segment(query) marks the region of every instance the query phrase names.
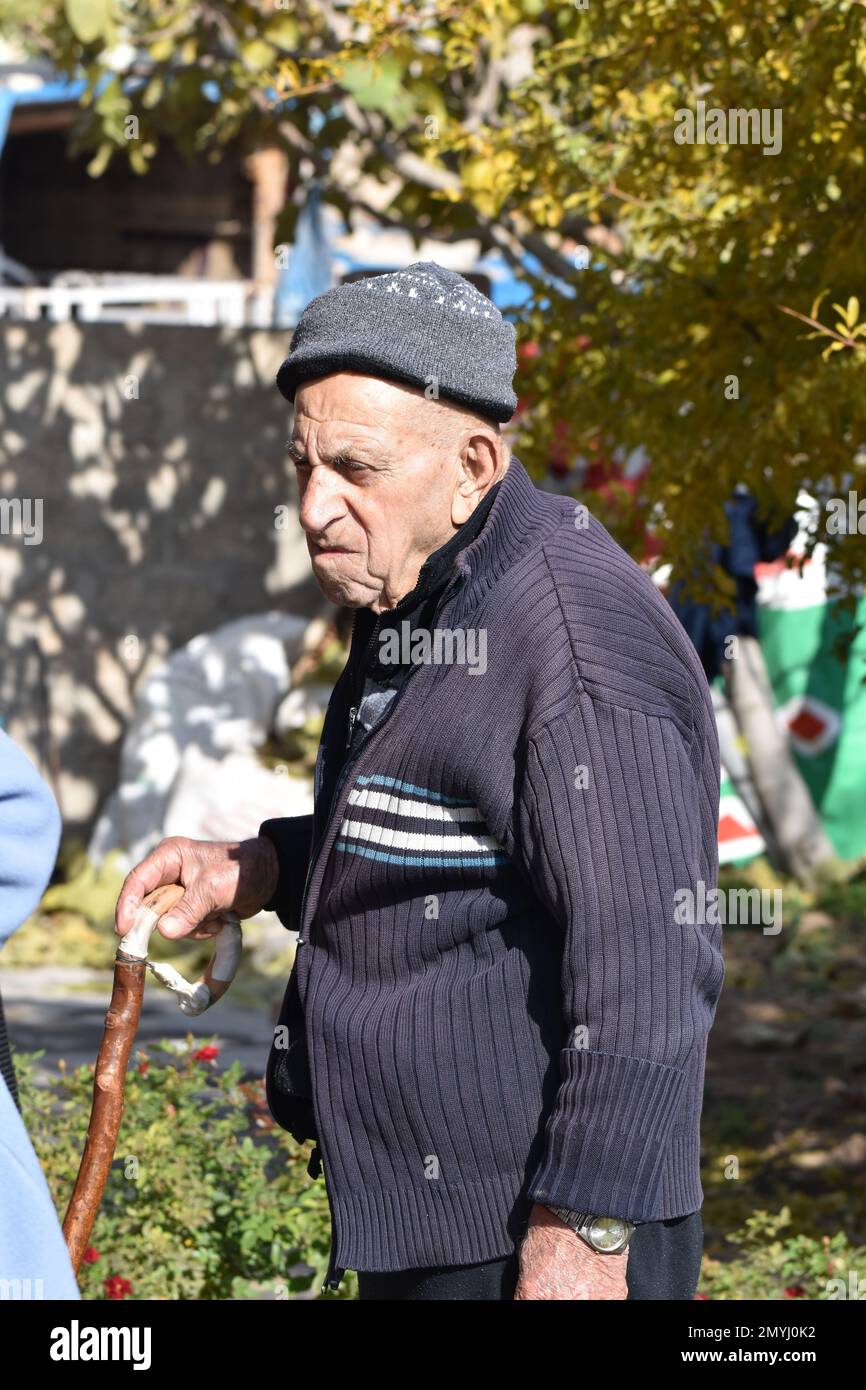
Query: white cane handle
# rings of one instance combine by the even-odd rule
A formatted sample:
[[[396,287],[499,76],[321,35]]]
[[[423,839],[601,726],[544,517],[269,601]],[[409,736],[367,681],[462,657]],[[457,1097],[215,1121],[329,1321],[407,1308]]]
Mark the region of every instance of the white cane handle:
[[[178,1006],[188,1017],[201,1014],[221,997],[229,987],[236,974],[242,954],[242,931],[238,914],[228,911],[221,914],[221,924],[215,936],[215,948],[202,976],[191,984],[171,964],[151,962],[147,960],[150,938],[161,917],[171,910],[184,895],[182,885],[164,885],[145,896],[131,930],[124,936],[119,952],[124,958],[144,961],[153,975],[177,995]]]

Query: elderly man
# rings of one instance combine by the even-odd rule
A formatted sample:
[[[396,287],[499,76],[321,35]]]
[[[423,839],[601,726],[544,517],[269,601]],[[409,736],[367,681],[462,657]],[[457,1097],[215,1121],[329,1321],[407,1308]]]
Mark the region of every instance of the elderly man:
[[[580,503],[538,491],[499,430],[513,413],[514,329],[463,277],[425,262],[335,289],[311,302],[301,318],[277,384],[295,408],[290,453],[298,475],[301,522],[317,582],[332,601],[356,609],[349,659],[330,699],[316,768],[314,816],[266,821],[255,839],[232,845],[166,840],[129,876],[118,906],[118,930],[123,933],[144,892],[178,880],[187,894],[162,929],[167,937],[196,933],[226,907],[248,916],[268,907],[300,935],[267,1070],[267,1095],[274,1117],[300,1141],[315,1139],[310,1174],[323,1170],[334,1226],[326,1288],[357,1269],[361,1299],[691,1299],[701,1259],[700,1124],[706,1045],[724,975],[719,927],[684,920],[675,895],[716,885],[719,764],[713,712],[704,674],[685,634],[649,579]]]

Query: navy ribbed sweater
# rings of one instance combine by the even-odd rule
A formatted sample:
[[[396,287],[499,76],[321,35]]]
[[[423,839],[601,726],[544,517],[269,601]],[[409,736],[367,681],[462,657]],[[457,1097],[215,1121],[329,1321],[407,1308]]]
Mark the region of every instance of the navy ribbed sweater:
[[[319,791],[345,750],[352,658],[329,703],[317,767],[315,815],[265,823],[281,861],[276,910],[301,935],[267,1069],[268,1097],[275,1118],[299,1138],[317,1137],[334,1221],[330,1273],[469,1263],[508,1254],[520,1239],[533,1201],[648,1222],[688,1214],[701,1207],[700,1124],[706,1045],[724,975],[720,926],[680,924],[676,891],[716,886],[719,765],[715,723],[706,678],[682,628],[647,576],[573,499],[542,493],[513,458],[481,532],[459,555],[435,621],[438,629],[486,632],[487,672],[456,662],[416,666],[379,722],[353,747],[326,805]]]

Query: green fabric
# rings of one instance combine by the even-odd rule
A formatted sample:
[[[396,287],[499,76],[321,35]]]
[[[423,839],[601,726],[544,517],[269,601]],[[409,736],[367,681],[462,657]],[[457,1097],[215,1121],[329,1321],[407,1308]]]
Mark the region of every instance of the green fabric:
[[[861,627],[843,665],[834,649],[839,638],[851,633],[856,620],[831,601],[800,609],[761,605],[758,611],[759,634],[777,707],[782,708],[794,700],[802,702],[801,721],[803,737],[793,745],[795,757],[836,851],[844,858],[856,858],[866,851],[866,656],[866,600],[861,600],[856,618]],[[840,721],[838,729],[833,732],[833,716]],[[788,715],[798,728],[795,711]],[[831,715],[828,735],[827,712]]]

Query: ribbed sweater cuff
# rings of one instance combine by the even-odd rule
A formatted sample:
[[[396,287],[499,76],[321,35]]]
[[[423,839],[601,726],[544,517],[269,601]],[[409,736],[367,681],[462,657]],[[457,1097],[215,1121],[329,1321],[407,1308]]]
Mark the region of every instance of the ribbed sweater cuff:
[[[685,1072],[645,1060],[569,1047],[561,1052],[561,1083],[555,1106],[547,1125],[544,1154],[527,1191],[538,1204],[553,1204],[602,1216],[617,1216],[639,1222],[663,1219],[661,1184],[667,1147],[686,1080]]]
[[[259,835],[270,839],[276,849],[279,872],[277,886],[272,898],[262,910],[275,912],[286,928],[295,931],[300,930],[300,912],[310,856],[313,827],[313,814],[299,816],[268,819],[259,828]]]

